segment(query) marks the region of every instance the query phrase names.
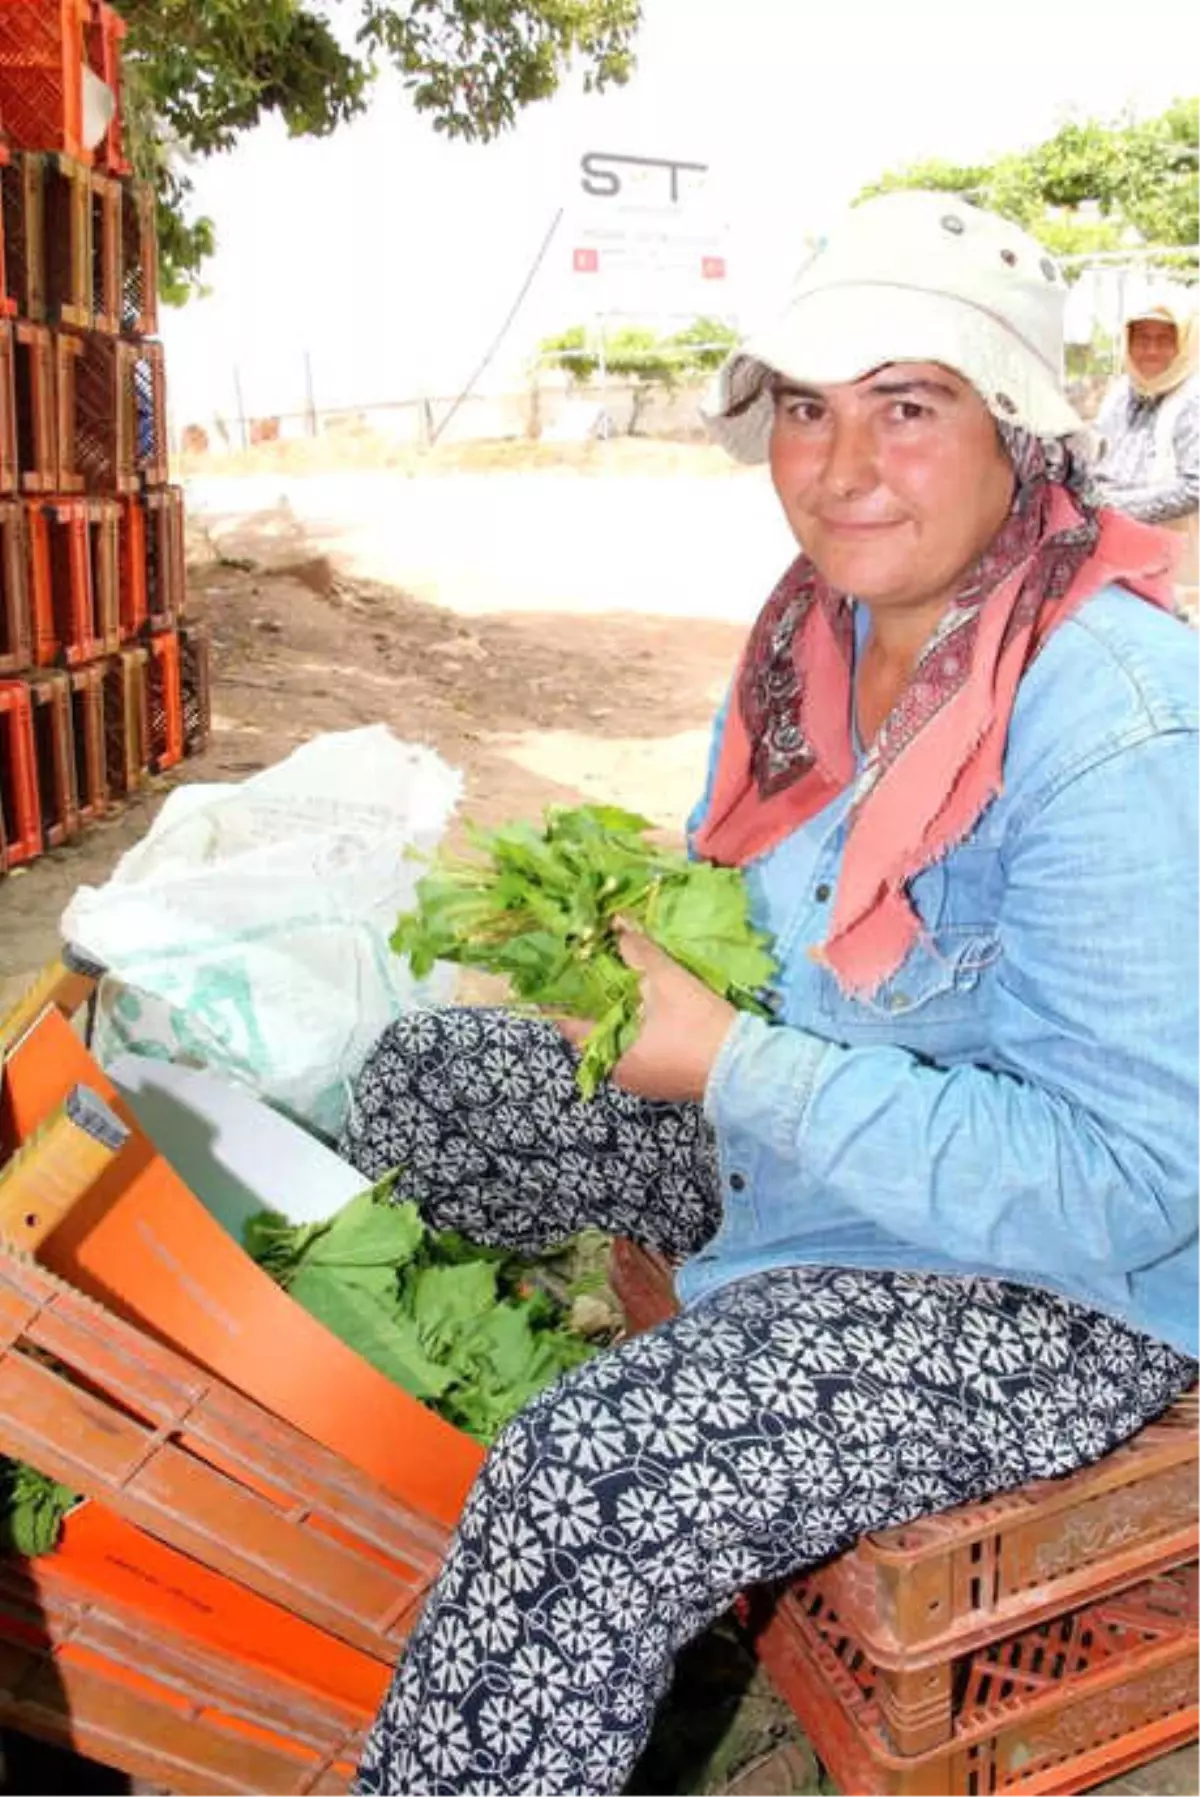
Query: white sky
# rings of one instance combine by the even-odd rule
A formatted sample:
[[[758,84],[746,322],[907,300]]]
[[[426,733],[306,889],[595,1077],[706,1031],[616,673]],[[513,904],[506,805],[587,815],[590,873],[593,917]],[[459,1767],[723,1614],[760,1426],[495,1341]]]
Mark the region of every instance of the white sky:
[[[583,321],[594,303],[595,281],[570,273],[581,152],[604,150],[709,163],[718,209],[730,219],[728,282],[697,284],[697,306],[723,291],[725,312],[752,320],[799,261],[803,241],[880,172],[928,156],[975,161],[1038,141],[1070,116],[1152,113],[1197,84],[1184,47],[1194,41],[1194,0],[1155,0],[1144,27],[1112,0],[814,0],[645,0],[636,74],[626,89],[585,97],[575,81],[491,146],[444,142],[391,79],[380,83],[368,114],[326,140],[291,140],[273,123],[249,135],[231,152],[196,166],[197,204],[215,218],[220,246],[205,275],[213,296],[164,317],[171,409],[177,424],[233,408],[233,367],[238,369],[249,414],[301,407],[307,351],[319,407],[456,393],[494,337],[559,206],[571,207],[491,376],[503,386],[540,335]]]

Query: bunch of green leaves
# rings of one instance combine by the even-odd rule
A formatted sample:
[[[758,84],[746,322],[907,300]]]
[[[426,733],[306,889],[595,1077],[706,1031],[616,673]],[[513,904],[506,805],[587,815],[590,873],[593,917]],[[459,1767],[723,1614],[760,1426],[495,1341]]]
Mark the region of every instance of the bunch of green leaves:
[[[246,1251],[305,1309],[380,1372],[481,1442],[490,1443],[506,1421],[563,1371],[587,1358],[594,1348],[567,1326],[565,1309],[529,1279],[529,1262],[505,1252],[470,1244],[455,1233],[429,1231],[412,1203],[392,1203],[393,1175],[351,1200],[327,1222],[294,1226],[276,1212],[264,1211],[248,1220],[243,1234]]]
[[[584,1046],[578,1077],[580,1093],[589,1098],[637,1036],[641,1015],[640,978],[620,957],[615,924],[626,917],[683,966],[739,1008],[764,1012],[760,994],[776,970],[768,939],[750,923],[747,892],[740,870],[695,861],[646,841],[651,822],[614,806],[550,808],[542,831],[523,821],[471,836],[483,860],[443,855],[417,886],[418,908],[401,916],[390,942],[394,951],[409,957],[414,974],[422,978],[440,959],[506,976],[517,998],[530,1004],[596,1022]]]
[[[57,1545],[66,1513],[78,1502],[78,1494],[24,1462],[0,1458],[0,1552],[32,1557],[48,1552]]]

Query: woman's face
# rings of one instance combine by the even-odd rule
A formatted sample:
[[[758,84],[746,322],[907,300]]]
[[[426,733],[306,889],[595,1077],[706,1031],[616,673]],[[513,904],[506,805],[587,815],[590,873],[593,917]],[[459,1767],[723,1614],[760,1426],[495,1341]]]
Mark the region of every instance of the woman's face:
[[[1130,357],[1138,372],[1148,378],[1154,378],[1164,372],[1175,358],[1178,350],[1178,334],[1176,326],[1167,320],[1145,319],[1132,322],[1128,329],[1128,345]]]
[[[801,386],[777,377],[769,460],[775,488],[795,537],[831,585],[873,606],[910,607],[951,600],[968,568],[999,529],[1010,509],[1015,480],[994,421],[972,385],[940,364],[896,362],[848,384]]]

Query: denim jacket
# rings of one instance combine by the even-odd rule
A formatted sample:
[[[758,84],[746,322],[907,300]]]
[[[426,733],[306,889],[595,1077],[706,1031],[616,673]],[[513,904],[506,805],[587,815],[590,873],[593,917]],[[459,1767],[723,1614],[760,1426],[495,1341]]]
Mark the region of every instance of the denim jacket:
[[[869,999],[851,998],[806,951],[824,939],[844,844],[847,793],[746,868],[755,920],[774,934],[780,965],[771,1021],[743,1014],[732,1027],[709,1077],[705,1105],[718,1137],[725,1215],[718,1235],[680,1271],[678,1286],[686,1302],[747,1273],[778,1265],[825,1264],[996,1276],[1061,1292],[1194,1354],[1197,1346],[1197,636],[1184,624],[1116,587],[1105,588],[1054,633],[1018,688],[1004,762],[1004,785],[966,842],[910,882],[923,933],[901,966]],[[706,813],[724,717],[717,718],[707,792],[688,825],[695,831]]]

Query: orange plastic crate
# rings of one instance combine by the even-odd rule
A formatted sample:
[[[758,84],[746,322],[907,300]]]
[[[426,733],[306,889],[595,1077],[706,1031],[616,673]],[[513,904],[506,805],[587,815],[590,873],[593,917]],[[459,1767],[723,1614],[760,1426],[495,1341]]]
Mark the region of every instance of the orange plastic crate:
[[[141,496],[124,496],[119,499],[118,541],[119,545],[119,616],[122,640],[140,637],[147,623],[146,562],[146,515]]]
[[[1197,1393],[1191,1392],[1127,1443],[1093,1465],[1062,1479],[1039,1482],[979,1504],[967,1505],[898,1528],[864,1536],[853,1549],[812,1574],[810,1582],[862,1643],[876,1665],[912,1679],[911,1690],[920,1693],[927,1668],[944,1667],[955,1655],[1195,1556],[1200,1539],[1196,1481],[1199,1435]],[[671,1314],[676,1305],[666,1262],[629,1242],[619,1240],[612,1251],[613,1283],[632,1329],[649,1327]]]
[[[19,500],[0,500],[0,676],[18,674],[29,666],[32,658],[32,644],[26,576],[25,524],[23,506]]]
[[[60,1742],[176,1792],[284,1792],[347,1788],[366,1726],[359,1710],[330,1701],[262,1665],[251,1671],[238,1654],[213,1648],[128,1601],[121,1603],[77,1572],[71,1538],[93,1519],[106,1520],[88,1507],[69,1523],[61,1553],[0,1565],[0,1719],[43,1739]],[[111,1551],[128,1555],[131,1570],[162,1559],[164,1552],[146,1537],[117,1523]],[[189,1578],[188,1562],[166,1550],[168,1575]],[[230,1590],[227,1581],[213,1580],[208,1602],[223,1603]]]
[[[36,753],[39,800],[44,848],[57,848],[77,835],[80,829],[70,680],[66,673],[44,671],[30,676],[29,682]]]
[[[147,620],[152,631],[173,628],[182,617],[185,607],[184,513],[182,489],[176,485],[146,492],[143,496],[145,515],[145,579]]]
[[[13,494],[19,489],[19,475],[16,394],[16,373],[13,328],[10,322],[3,320],[0,324],[0,494]]]
[[[121,329],[128,335],[153,336],[158,330],[158,267],[156,201],[153,188],[147,183],[131,180],[121,183],[123,194],[121,275],[122,299]]]
[[[150,753],[146,671],[147,653],[144,648],[129,645],[104,661],[104,703],[107,789],[110,797],[126,796],[142,788],[149,773]]]
[[[20,491],[27,493],[53,493],[59,487],[53,335],[46,326],[20,320],[12,327],[15,374],[13,388],[15,399],[17,458]]]
[[[114,178],[93,172],[89,177],[91,220],[91,304],[94,329],[112,333],[119,332],[122,324],[123,292],[121,261],[123,246],[123,195],[120,183]]]
[[[90,329],[93,319],[92,189],[90,168],[71,156],[61,155],[45,157],[44,233],[46,306],[49,320],[83,330]]]
[[[116,176],[128,174],[131,166],[125,156],[123,143],[124,101],[122,66],[122,48],[127,26],[116,10],[102,0],[90,0],[85,30],[85,40],[90,65],[113,93],[115,100],[114,113],[97,154],[97,160],[109,174]]]
[[[823,1596],[879,1665],[910,1668],[940,1660],[963,1644],[973,1646],[1143,1576],[1152,1564],[1170,1565],[1197,1553],[1197,1393],[1192,1391],[1123,1446],[1066,1479],[1048,1481],[863,1539],[854,1553],[832,1562],[813,1579]]]
[[[957,1661],[944,1708],[943,1741],[929,1751],[905,1754],[878,1699],[876,1673],[863,1649],[803,1586],[790,1590],[755,1636],[756,1652],[812,1739],[816,1751],[841,1789],[877,1793],[881,1797],[952,1797],[1003,1792],[1074,1793],[1195,1736],[1197,1724],[1197,1570],[1192,1564],[978,1650]]]
[[[249,1591],[320,1632],[287,1646],[289,1675],[328,1690],[331,1670],[324,1664],[324,1636],[353,1650],[386,1665],[395,1661],[446,1550],[450,1536],[328,1451],[35,1264],[0,1251],[0,1316],[8,1333],[0,1358],[0,1447],[56,1476],[155,1540],[166,1544],[229,1583],[231,1610]],[[283,1650],[271,1630],[251,1609],[242,1646],[248,1665],[278,1665]],[[143,1601],[177,1597],[160,1578]]]
[[[70,340],[73,359],[73,377],[71,397],[64,397],[65,372],[60,360],[60,430],[65,440],[60,465],[80,477],[84,489],[91,494],[135,493],[141,484],[137,458],[137,390],[135,374],[143,346],[95,331]]]
[[[148,641],[147,696],[151,771],[157,774],[165,771],[183,759],[184,749],[180,649],[178,635],[174,632],[154,634]]]
[[[0,680],[0,811],[8,869],[38,857],[42,848],[42,830],[38,791],[36,750],[29,687],[25,681]]]
[[[121,645],[120,608],[119,506],[116,500],[94,498],[83,502],[88,534],[91,588],[93,607],[93,636],[98,654],[115,654]]]
[[[206,625],[191,623],[180,627],[179,636],[181,651],[181,689],[185,756],[192,756],[202,752],[207,745],[211,734],[211,692],[210,635]]]
[[[0,7],[0,116],[10,143],[26,150],[60,150],[90,164],[93,156],[82,140],[82,71],[88,48],[83,31],[88,18],[88,0],[7,0]]]
[[[7,152],[7,160],[0,161],[0,209],[3,227],[6,289],[13,310],[30,321],[41,322],[45,317],[44,158],[37,152]]]
[[[96,635],[87,503],[76,498],[26,502],[26,524],[35,664],[42,667],[61,665],[74,666],[92,660],[100,652]]]
[[[16,311],[16,298],[9,273],[9,248],[4,232],[0,232],[0,316],[11,319]],[[4,141],[0,139],[0,225],[5,222],[1,215],[4,210],[4,181],[13,165],[13,152]]]
[[[169,478],[166,406],[165,356],[161,343],[147,339],[137,341],[132,367],[135,425],[135,466],[148,488],[164,487]]]
[[[73,745],[75,760],[75,781],[81,825],[105,814],[108,798],[104,702],[104,668],[100,663],[70,671]]]
[[[54,414],[56,466],[55,491],[60,494],[79,494],[83,489],[86,481],[76,465],[77,394],[77,364],[86,347],[86,339],[69,331],[52,332],[52,357],[54,372],[55,400]]]
[[[190,1383],[182,1445],[197,1454],[193,1431],[228,1450],[219,1463],[260,1469],[246,1481],[275,1501],[282,1512],[306,1520],[295,1567],[285,1569],[271,1591],[248,1575],[242,1580],[268,1597],[317,1577],[324,1559],[318,1545],[353,1542],[363,1482],[410,1519],[407,1537],[393,1534],[394,1558],[418,1569],[429,1559],[413,1560],[421,1541],[445,1541],[483,1458],[481,1447],[386,1379],[293,1303],[223,1230],[146,1140],[63,1014],[46,1008],[7,1050],[0,1099],[0,1160],[30,1140],[78,1082],[90,1087],[132,1124],[129,1143],[37,1251],[55,1271],[187,1355],[217,1379],[189,1371],[211,1393],[226,1379],[246,1393],[233,1407],[197,1405]],[[139,1381],[128,1367],[123,1388],[144,1427],[138,1442],[107,1431],[102,1463],[114,1476],[80,1486],[141,1525],[147,1516],[121,1508],[129,1494],[123,1473],[114,1496],[116,1467],[141,1466],[146,1445],[163,1423],[169,1365],[153,1357],[148,1337],[138,1339],[139,1361],[154,1360]],[[367,1650],[406,1628],[394,1568],[389,1582],[362,1592],[367,1606],[330,1629]],[[90,1341],[74,1335],[52,1351],[63,1364],[85,1366],[95,1388],[106,1360],[94,1334]],[[49,1421],[22,1450],[36,1465],[72,1481]],[[232,1552],[242,1511],[235,1505],[207,1513],[212,1551]],[[138,1481],[143,1497],[166,1493],[165,1477],[190,1478],[170,1454]],[[273,1510],[250,1537],[241,1531],[237,1566],[261,1556],[274,1531]],[[299,1503],[320,1464],[335,1483],[328,1509]],[[0,1377],[0,1431],[11,1412]],[[222,1417],[231,1429],[241,1415],[235,1435],[211,1436]],[[238,1575],[229,1558],[218,1562],[206,1551],[207,1562]],[[296,1445],[297,1430],[309,1437],[309,1456]],[[164,1536],[187,1552],[191,1541]]]

